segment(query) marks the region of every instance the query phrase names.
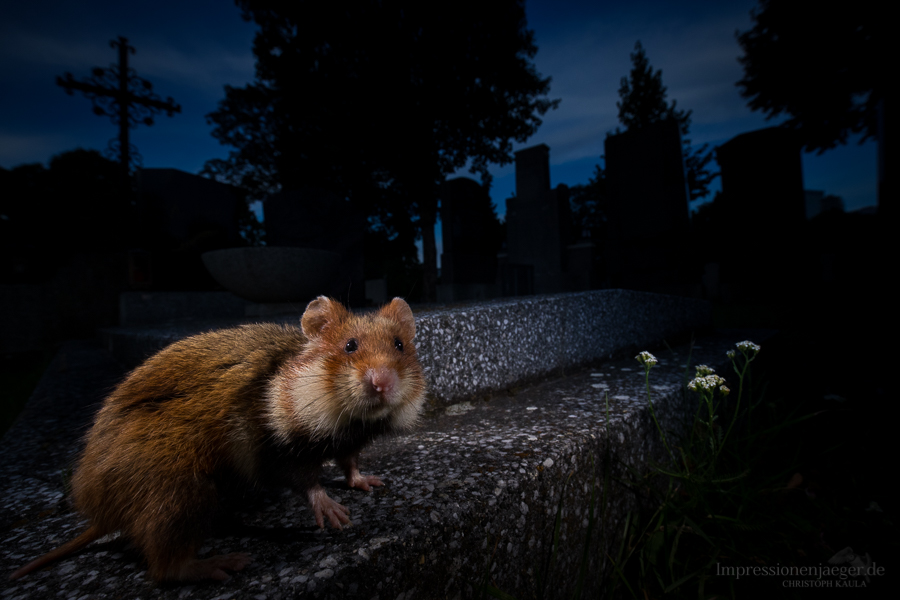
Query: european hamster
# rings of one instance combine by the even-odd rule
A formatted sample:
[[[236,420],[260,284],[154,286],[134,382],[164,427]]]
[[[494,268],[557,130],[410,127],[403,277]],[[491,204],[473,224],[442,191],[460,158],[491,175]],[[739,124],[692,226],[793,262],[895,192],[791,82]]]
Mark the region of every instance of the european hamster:
[[[323,461],[333,458],[343,470],[349,486],[365,490],[382,485],[380,478],[360,474],[357,461],[360,450],[379,435],[409,430],[415,423],[424,398],[425,382],[414,344],[415,321],[408,304],[398,297],[375,313],[355,316],[336,301],[322,296],[308,304],[299,327],[259,323],[197,335],[171,344],[130,373],[106,399],[96,417],[72,479],[72,498],[76,509],[89,520],[89,528],[77,538],[12,573],[12,580],[81,548],[107,534],[120,530],[145,555],[151,576],[160,581],[227,580],[226,570],[241,570],[251,559],[242,552],[198,560],[195,553],[210,530],[223,490],[232,485],[258,484],[287,477],[306,495],[319,528],[325,520],[338,529],[349,522],[349,510],[329,497],[318,481]]]

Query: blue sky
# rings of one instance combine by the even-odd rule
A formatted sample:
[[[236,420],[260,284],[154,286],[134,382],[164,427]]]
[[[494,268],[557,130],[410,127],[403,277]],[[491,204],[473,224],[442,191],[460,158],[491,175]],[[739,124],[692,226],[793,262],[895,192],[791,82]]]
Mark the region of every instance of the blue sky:
[[[0,0],[0,134],[0,166],[10,168],[24,163],[47,162],[54,154],[79,147],[104,150],[117,131],[108,118],[94,116],[90,101],[81,94],[70,96],[55,84],[55,77],[69,70],[77,80],[88,77],[93,66],[106,67],[117,59],[108,42],[122,34],[138,50],[129,58],[138,75],[151,81],[158,96],[172,96],[183,110],[171,118],[160,115],[152,127],[140,126],[130,133],[146,167],[170,167],[196,173],[209,158],[225,157],[228,150],[211,137],[205,115],[215,109],[226,84],[240,86],[252,80],[254,64],[251,47],[255,27],[241,19],[239,11],[229,0],[158,0],[151,3]],[[551,148],[551,185],[586,183],[603,152],[604,135],[616,127],[619,80],[630,71],[630,54],[639,38],[653,67],[661,69],[670,100],[677,100],[679,108],[693,109],[691,135],[693,143],[718,145],[741,133],[773,124],[747,108],[734,83],[742,77],[735,31],[749,29],[753,0],[586,2],[532,0],[526,3],[529,27],[534,29],[539,50],[535,62],[540,74],[552,77],[551,97],[562,99],[560,107],[545,116],[543,125],[533,137],[515,150],[544,142]],[[873,141],[860,146],[853,143],[821,155],[803,154],[805,187],[843,196],[847,210],[876,204],[876,149]],[[492,195],[502,215],[506,198],[514,192],[514,168],[494,166]]]

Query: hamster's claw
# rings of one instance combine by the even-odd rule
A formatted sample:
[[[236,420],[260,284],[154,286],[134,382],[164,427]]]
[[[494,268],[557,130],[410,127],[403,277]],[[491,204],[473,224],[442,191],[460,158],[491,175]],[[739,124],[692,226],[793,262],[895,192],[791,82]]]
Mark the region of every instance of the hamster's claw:
[[[338,529],[342,529],[344,524],[350,524],[349,513],[349,509],[329,497],[323,488],[319,487],[309,492],[309,501],[314,513],[316,523],[320,528],[324,528],[324,520],[327,516],[330,525],[334,528]]]
[[[379,477],[370,475],[368,476],[361,475],[358,470],[351,476],[346,479],[349,487],[363,490],[368,492],[372,488],[369,486],[383,486],[383,484]]]

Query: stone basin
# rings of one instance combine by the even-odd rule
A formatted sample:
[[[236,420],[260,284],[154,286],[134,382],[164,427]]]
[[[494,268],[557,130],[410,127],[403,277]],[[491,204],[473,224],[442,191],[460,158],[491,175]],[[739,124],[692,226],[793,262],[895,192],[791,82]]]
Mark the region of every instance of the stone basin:
[[[323,250],[292,247],[242,247],[217,250],[204,253],[202,259],[208,271],[218,283],[236,295],[251,301],[260,303],[299,302],[310,300],[329,288],[337,275],[341,254]]]

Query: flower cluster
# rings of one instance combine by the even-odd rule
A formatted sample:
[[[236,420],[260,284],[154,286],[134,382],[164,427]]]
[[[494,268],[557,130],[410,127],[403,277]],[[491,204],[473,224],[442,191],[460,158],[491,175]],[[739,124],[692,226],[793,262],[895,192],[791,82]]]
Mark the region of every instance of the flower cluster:
[[[718,386],[722,392],[727,394],[727,389],[724,385],[726,380],[714,373],[696,377],[689,382],[688,387],[691,391],[713,390]]]
[[[736,344],[737,347],[742,353],[751,355],[751,357],[755,357],[760,350],[760,346],[752,342],[746,340]]]
[[[650,353],[646,351],[642,351],[635,357],[638,362],[646,367],[652,367],[658,363],[657,358]]]
[[[696,373],[698,377],[701,377],[709,375],[714,374],[714,370],[710,367],[706,365],[698,365],[696,368]]]

